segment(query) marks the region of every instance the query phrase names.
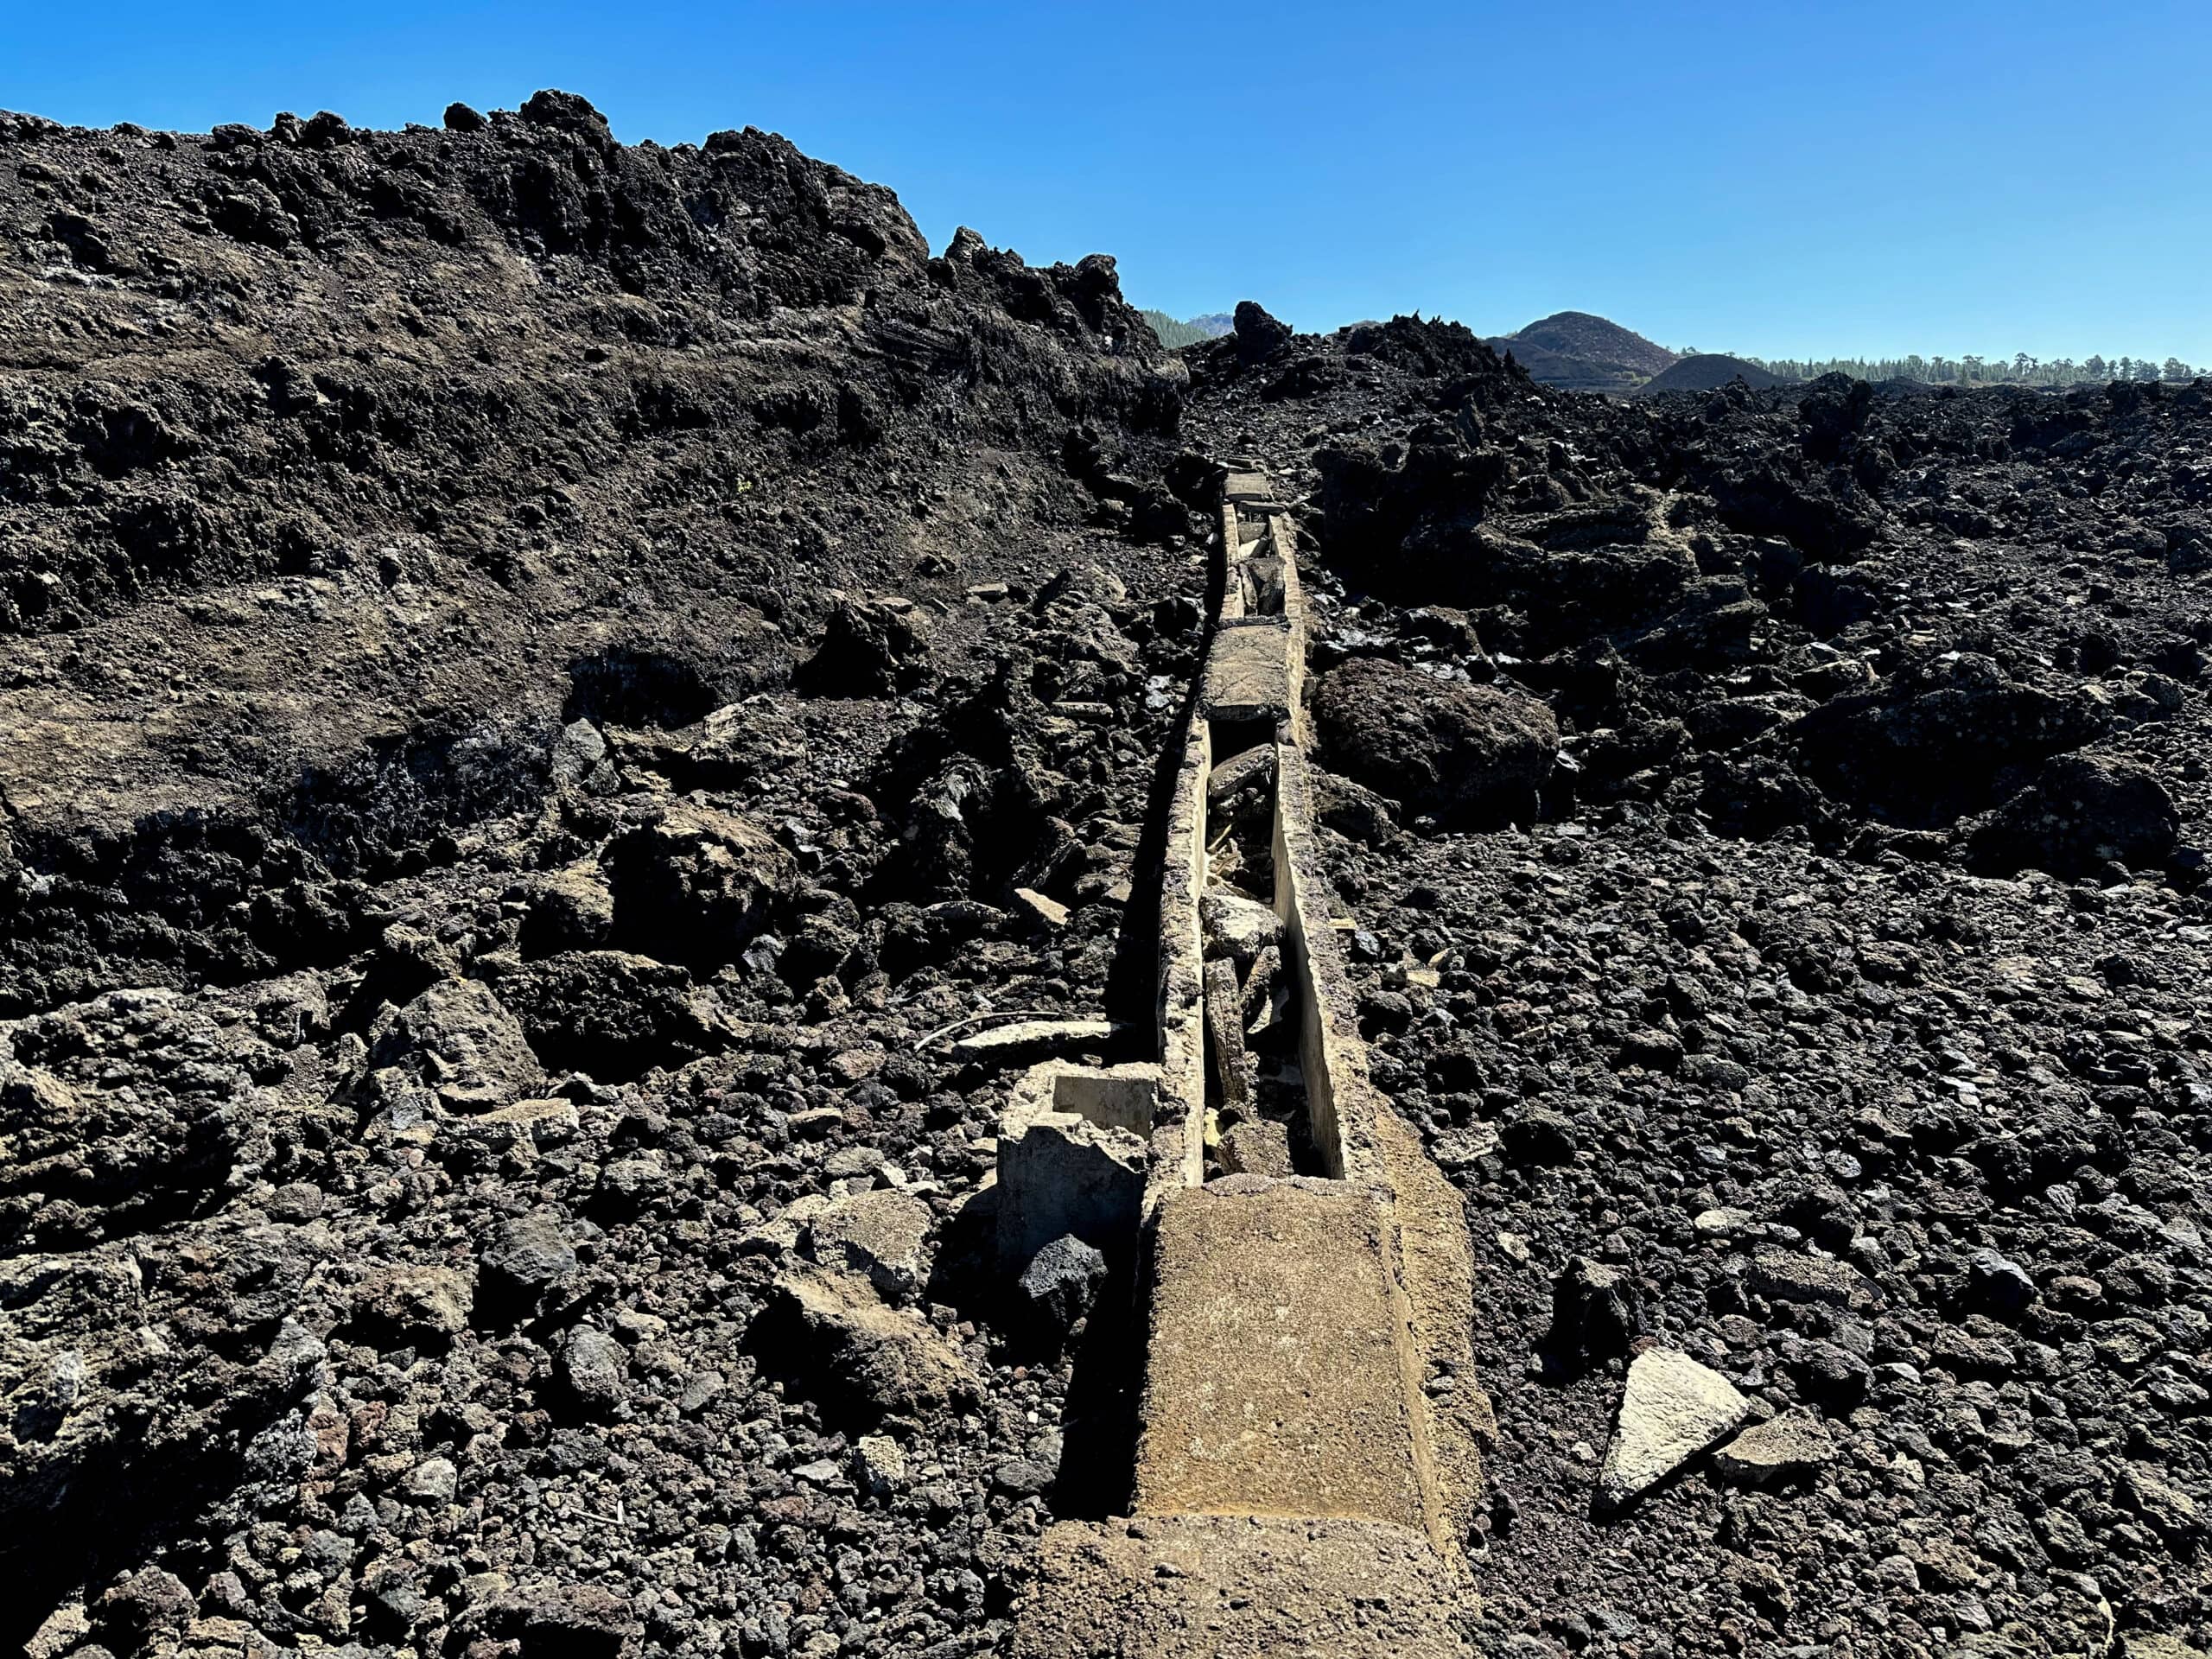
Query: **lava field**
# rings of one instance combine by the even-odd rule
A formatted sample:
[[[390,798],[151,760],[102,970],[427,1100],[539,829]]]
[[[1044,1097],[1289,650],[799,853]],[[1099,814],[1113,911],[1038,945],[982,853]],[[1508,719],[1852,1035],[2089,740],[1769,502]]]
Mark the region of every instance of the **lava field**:
[[[1224,339],[1162,352],[1102,256],[1039,270],[965,229],[934,255],[894,197],[750,128],[675,148],[620,145],[582,98],[548,91],[513,111],[372,133],[328,114],[187,136],[0,118],[0,1640],[44,1659],[148,1654],[928,1656],[1008,1652],[1046,1528],[1124,1507],[1132,1334],[1093,1282],[1027,1304],[989,1249],[995,1132],[1024,1055],[962,1041],[1010,1021],[1096,1021],[1095,1058],[1135,1061],[1154,1001],[1165,799],[1207,641],[1221,474],[1233,463],[1276,480],[1296,530],[1322,857],[1374,1079],[1465,1202],[1475,1375],[1496,1421],[1466,1544],[1470,1648],[1489,1655],[2191,1656],[2212,1641],[2212,386],[1940,390],[1844,380],[1615,400],[1544,388],[1465,327],[1411,318],[1300,336],[1248,302]],[[1700,1456],[1627,1506],[1599,1491],[1630,1365],[1664,1349],[1739,1389],[1774,1456]]]

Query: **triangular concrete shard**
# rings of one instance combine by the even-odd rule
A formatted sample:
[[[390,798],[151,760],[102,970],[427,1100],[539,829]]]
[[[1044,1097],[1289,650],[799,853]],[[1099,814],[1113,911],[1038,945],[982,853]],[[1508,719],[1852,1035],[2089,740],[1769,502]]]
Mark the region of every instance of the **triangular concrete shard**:
[[[1725,1377],[1678,1352],[1654,1348],[1637,1357],[1630,1368],[1615,1434],[1600,1474],[1598,1498],[1602,1508],[1619,1509],[1731,1433],[1751,1414],[1750,1402]]]

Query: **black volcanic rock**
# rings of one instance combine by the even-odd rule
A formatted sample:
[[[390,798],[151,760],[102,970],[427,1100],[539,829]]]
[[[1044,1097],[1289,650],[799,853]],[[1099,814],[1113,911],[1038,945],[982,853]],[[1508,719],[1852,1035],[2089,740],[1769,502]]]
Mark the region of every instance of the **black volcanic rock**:
[[[54,1658],[219,1647],[481,1652],[965,1653],[1004,1649],[1039,1530],[1125,1510],[1139,1337],[1112,1280],[1066,1349],[1031,1340],[992,1248],[990,1158],[1007,1080],[948,1042],[981,1010],[1154,1029],[1161,810],[1198,672],[1218,477],[1249,459],[1288,505],[1308,626],[1307,706],[1335,772],[1314,779],[1319,887],[1377,1090],[1465,1201],[1475,1359],[1405,1379],[1454,1413],[1487,1395],[1497,1427],[1465,1509],[1492,1645],[1688,1652],[2202,1646],[2208,1111],[2210,418],[2202,389],[1713,388],[1617,400],[1558,391],[1459,325],[1403,315],[1316,338],[1268,323],[1160,354],[1101,257],[1040,269],[964,230],[933,256],[890,194],[746,129],[674,147],[620,145],[580,99],[381,133],[318,115],[174,136],[0,117],[0,1631]],[[1821,1478],[1748,1497],[1694,1471],[1620,1514],[1590,1503],[1623,1370],[1654,1343],[1688,1356],[1835,1457]],[[1224,775],[1216,810],[1265,827],[1267,772]]]
[[[1534,698],[1497,689],[1445,683],[1410,669],[1375,659],[1359,658],[1332,671],[1315,690],[1314,716],[1325,760],[1354,781],[1405,802],[1412,810],[1462,820],[1494,820],[1533,810],[1536,794],[1551,774],[1558,744],[1558,725],[1548,707]]]

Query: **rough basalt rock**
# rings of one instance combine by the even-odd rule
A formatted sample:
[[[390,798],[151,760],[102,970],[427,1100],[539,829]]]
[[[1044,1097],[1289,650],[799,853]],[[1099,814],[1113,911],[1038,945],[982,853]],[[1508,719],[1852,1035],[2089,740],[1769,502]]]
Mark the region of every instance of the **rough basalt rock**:
[[[1557,721],[1548,707],[1532,697],[1490,687],[1453,684],[1383,660],[1359,658],[1329,672],[1314,692],[1314,718],[1326,763],[1356,782],[1404,802],[1413,810],[1460,822],[1495,822],[1533,812],[1538,792],[1550,777],[1559,745]]]
[[[2157,869],[2174,853],[2179,839],[2180,820],[2171,796],[2155,775],[2139,763],[2101,755],[2069,754],[2047,761],[2030,785],[1976,823],[1968,839],[1969,854],[1980,867],[2003,872],[2032,867],[2069,876],[2082,874],[2113,863]]]

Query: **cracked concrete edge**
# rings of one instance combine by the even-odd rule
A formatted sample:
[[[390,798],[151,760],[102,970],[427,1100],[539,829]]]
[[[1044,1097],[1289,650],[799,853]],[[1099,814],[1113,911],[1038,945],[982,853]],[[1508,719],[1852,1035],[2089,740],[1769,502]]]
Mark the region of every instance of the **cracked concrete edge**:
[[[1426,1414],[1435,1477],[1437,1510],[1455,1544],[1467,1537],[1482,1507],[1484,1454],[1498,1438],[1494,1408],[1478,1376],[1474,1361],[1471,1319],[1477,1271],[1461,1195],[1422,1150],[1416,1137],[1394,1108],[1385,1108],[1376,1118],[1381,1154],[1392,1172],[1405,1306],[1412,1351],[1421,1357],[1421,1372],[1415,1391],[1419,1409]],[[1430,1382],[1449,1377],[1450,1386],[1432,1394]]]
[[[1232,620],[1243,615],[1243,599],[1240,585],[1234,578],[1241,546],[1239,508],[1234,499],[1224,499],[1220,509],[1218,531],[1222,553],[1221,569],[1223,598],[1220,613],[1222,620]]]
[[[1291,696],[1290,734],[1293,742],[1303,752],[1310,753],[1313,746],[1313,730],[1304,693],[1309,630],[1308,612],[1297,564],[1295,535],[1288,512],[1270,515],[1269,531],[1275,555],[1281,561],[1283,573],[1284,613],[1291,631],[1289,673]]]
[[[1198,902],[1204,888],[1207,818],[1205,785],[1211,762],[1210,732],[1194,704],[1184,737],[1184,752],[1171,796],[1160,898],[1157,1012],[1161,1100],[1145,1209],[1148,1216],[1168,1191],[1203,1180],[1205,1096],[1204,952]]]
[[[1331,1130],[1338,1153],[1334,1175],[1370,1185],[1387,1182],[1387,1173],[1376,1152],[1374,1122],[1379,1096],[1370,1080],[1357,1010],[1326,907],[1313,823],[1312,791],[1303,753],[1293,746],[1276,746],[1276,804],[1274,844],[1277,913],[1285,923],[1287,951],[1300,999],[1300,1058],[1319,1144],[1332,1144],[1319,1131]]]
[[[1287,1655],[1332,1659],[1469,1659],[1471,1611],[1459,1598],[1459,1586],[1418,1532],[1385,1523],[1337,1519],[1192,1516],[1052,1526],[1039,1543],[1036,1575],[1014,1621],[1014,1659],[1282,1659]]]

